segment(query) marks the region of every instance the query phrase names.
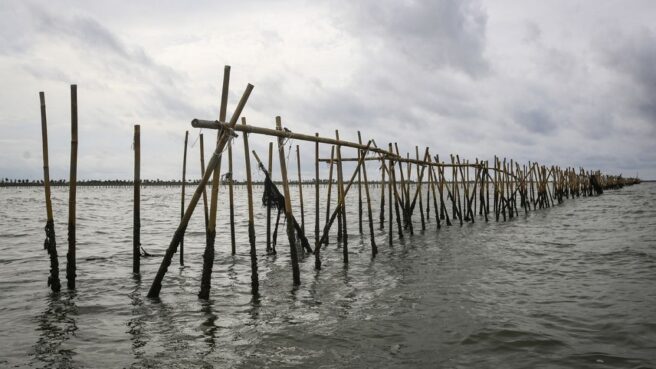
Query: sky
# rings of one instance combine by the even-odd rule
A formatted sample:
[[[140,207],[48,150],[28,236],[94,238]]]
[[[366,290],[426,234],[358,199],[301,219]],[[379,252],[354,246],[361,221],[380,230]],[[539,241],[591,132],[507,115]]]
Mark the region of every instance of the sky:
[[[218,119],[221,82],[224,65],[231,65],[228,117],[248,83],[255,86],[243,114],[249,124],[273,128],[276,116],[281,116],[284,126],[295,132],[334,137],[336,129],[343,140],[357,141],[357,132],[381,146],[397,141],[401,151],[415,155],[415,145],[445,159],[455,153],[462,158],[491,160],[496,155],[524,163],[535,161],[548,165],[571,166],[656,180],[656,2],[650,0],[548,1],[475,0],[259,1],[26,1],[2,0],[0,10],[0,178],[43,179],[39,92],[46,92],[51,178],[68,178],[70,151],[70,84],[78,85],[79,136],[78,179],[133,178],[133,124],[141,124],[142,178],[181,178],[185,130],[189,130],[188,177],[199,177],[199,133],[205,137],[207,158],[217,133],[190,127],[191,119]],[[300,144],[303,178],[314,177],[314,144],[291,141],[286,143],[291,175],[296,176],[295,145]],[[244,178],[242,136],[235,139],[235,178]],[[250,146],[265,158],[270,138],[249,136]],[[321,148],[321,156],[330,156],[328,146]],[[343,156],[354,156],[353,150],[344,150]]]

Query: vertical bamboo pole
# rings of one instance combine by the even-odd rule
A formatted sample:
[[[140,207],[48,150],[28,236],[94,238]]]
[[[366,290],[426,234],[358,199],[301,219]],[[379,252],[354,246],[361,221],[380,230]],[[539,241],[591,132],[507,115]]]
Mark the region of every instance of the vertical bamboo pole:
[[[380,206],[380,230],[384,229],[385,219],[385,170],[382,170],[382,166],[384,166],[384,159],[381,159],[381,192],[380,199],[381,197]]]
[[[229,201],[229,219],[230,225],[231,247],[231,254],[234,255],[236,254],[235,226],[234,211],[234,197],[233,180],[232,149],[232,145],[228,145],[228,170],[229,176],[226,176],[228,181]]]
[[[226,144],[230,144],[229,132],[219,130],[217,134],[217,142],[215,150],[201,181],[200,185],[205,187],[210,175],[212,175],[210,201],[209,221],[207,231],[206,245],[203,256],[203,268],[201,276],[201,286],[198,295],[199,299],[208,299],[211,286],[211,276],[214,262],[216,230],[216,224],[218,201],[218,193],[220,181],[221,163],[222,153]],[[181,222],[170,244],[157,276],[150,289],[148,297],[158,297],[161,286],[161,281],[168,268],[168,264],[166,260],[169,254],[173,255],[176,250],[176,239],[178,233],[184,234],[188,220]],[[230,72],[230,66],[225,66],[224,70],[219,117],[219,121],[225,121],[229,86]],[[231,119],[231,126],[234,127],[253,87],[249,84]],[[194,208],[190,204],[186,212],[188,218],[190,218]]]
[[[287,174],[284,145],[285,139],[282,137],[278,137],[278,147],[281,173],[284,191],[285,201],[285,209],[287,233],[290,246],[293,280],[294,285],[300,285],[300,274],[296,244],[296,238],[293,223],[293,219],[289,186]],[[282,125],[280,116],[276,116],[276,130],[282,130]]]
[[[367,209],[368,219],[370,238],[371,245],[372,257],[375,257],[378,251],[377,246],[375,241],[375,237],[372,212],[370,195],[369,190],[367,174],[366,169],[366,163],[365,158],[366,152],[358,150],[359,154],[358,156],[361,160],[362,176],[364,180],[365,193],[367,204]],[[358,131],[358,141],[361,146],[362,142],[360,131]],[[358,176],[358,180],[360,180],[360,176]]]
[[[390,162],[391,184],[393,187],[394,197],[395,201],[394,202],[394,208],[396,217],[396,221],[398,230],[399,239],[403,239],[403,228],[401,224],[401,220],[399,212],[399,202],[402,201],[399,197],[399,192],[397,187],[396,178],[396,174],[395,163],[392,161]],[[402,177],[402,167],[399,162],[399,171]],[[389,147],[389,151],[392,152],[392,145],[390,142]]]
[[[202,194],[204,214],[205,225],[206,235],[206,241],[208,234],[209,214],[207,196],[206,186],[204,186]],[[204,142],[203,136],[202,132],[199,136],[200,160],[200,167],[201,173],[205,173]]]
[[[330,215],[331,199],[332,188],[333,176],[333,166],[335,149],[334,144],[331,148],[331,157],[330,162],[329,173],[327,193],[326,218],[326,225],[328,225]],[[325,240],[325,244],[327,245],[329,241],[329,235],[326,235]]]
[[[362,235],[363,233],[363,208],[362,191],[362,187],[361,172],[358,172],[357,180],[358,182],[358,216],[359,234]],[[357,158],[359,159],[361,153],[359,149],[357,152]],[[358,131],[358,135],[360,138],[360,131]],[[362,141],[359,138],[360,142]]]
[[[184,151],[183,159],[182,180],[181,196],[180,219],[184,218],[185,204],[185,199],[186,177],[186,172],[187,150],[189,130],[185,132]],[[181,239],[180,244],[179,262],[182,267],[184,264],[184,234]]]
[[[345,197],[343,181],[343,172],[341,154],[341,146],[338,142],[336,151],[337,161],[338,191],[339,200],[338,205],[340,208],[340,212],[343,225],[342,226],[343,254],[343,260],[346,265],[348,262],[348,239],[346,218]],[[335,132],[336,140],[339,141],[339,133],[337,129]]]
[[[68,242],[67,265],[67,285],[69,289],[75,289],[76,269],[76,199],[77,165],[78,133],[77,98],[77,85],[71,85],[71,152],[70,169],[69,192],[69,206],[68,229]]]
[[[391,158],[388,162],[388,183],[387,187],[388,191],[388,241],[391,246],[393,242],[393,208],[392,185],[392,178],[393,162]],[[389,145],[389,150],[391,153],[391,142]],[[384,157],[383,162],[384,164]]]
[[[320,211],[319,188],[320,184],[319,165],[319,143],[318,140],[315,144],[315,250],[318,245],[320,236],[319,234],[320,230],[320,224],[319,226],[320,218]],[[315,133],[315,137],[319,137],[319,133]]]
[[[304,205],[302,187],[301,162],[300,164],[300,152],[299,145],[296,145],[297,167],[298,176],[299,196],[300,205],[301,221],[301,231],[305,234],[304,210]]]
[[[134,199],[133,203],[134,207],[133,218],[133,273],[138,274],[140,273],[140,189],[141,185],[140,178],[140,125],[134,125]]]
[[[271,238],[271,207],[267,206],[267,221],[266,225],[267,229],[267,237],[266,250],[268,254],[273,253]],[[273,150],[273,142],[269,142],[268,159],[268,171],[271,181],[273,182],[272,174]],[[271,197],[271,190],[269,187],[265,187],[265,191],[268,191],[267,197]]]
[[[248,234],[250,246],[251,272],[251,279],[252,295],[259,295],[259,283],[258,272],[257,257],[255,243],[256,239],[255,235],[254,220],[253,200],[252,179],[251,175],[250,154],[248,138],[248,134],[245,131],[242,135],[243,137],[245,157],[245,165],[247,180],[248,215]],[[246,125],[246,119],[242,117],[242,124]]]
[[[47,119],[46,114],[45,95],[43,91],[39,93],[40,100],[42,139],[44,183],[47,219],[45,230],[46,237],[44,243],[44,248],[47,250],[50,257],[50,275],[48,278],[48,284],[53,292],[59,292],[61,288],[61,284],[59,276],[59,267],[58,256],[56,246],[56,238],[55,233],[53,211],[52,209],[49,170],[48,142],[47,129]]]
[[[420,169],[418,164],[417,167],[417,181],[419,201],[420,218],[421,220],[422,231],[425,230],[425,221],[422,196],[423,198],[422,191],[422,175],[420,175]],[[416,158],[418,162],[420,160],[419,155],[418,146],[416,146]],[[423,170],[422,173],[423,175]]]

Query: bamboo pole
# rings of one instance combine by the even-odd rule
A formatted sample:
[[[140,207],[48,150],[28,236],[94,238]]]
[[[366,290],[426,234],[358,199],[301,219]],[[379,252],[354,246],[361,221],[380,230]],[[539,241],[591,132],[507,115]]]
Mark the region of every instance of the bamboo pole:
[[[140,125],[134,125],[134,197],[133,228],[133,273],[138,274],[140,273],[140,198],[140,189],[141,185],[140,178]]]
[[[330,229],[336,218],[339,211],[343,204],[343,201],[338,201],[337,207],[327,219],[328,219],[317,247],[314,251],[315,257],[315,269],[320,270],[321,268],[321,264],[320,255],[321,245],[326,244],[325,240],[328,236]],[[344,191],[344,197],[339,198],[343,200],[354,182],[358,172],[359,172],[361,166],[364,161],[362,160],[358,162],[355,170],[346,187]],[[368,149],[373,141],[369,141],[365,149],[365,153],[368,152]]]
[[[219,130],[217,134],[217,142],[214,153],[209,162],[199,186],[204,188],[212,175],[211,184],[209,222],[207,228],[206,246],[203,255],[203,268],[201,276],[201,285],[198,295],[199,299],[209,299],[209,294],[211,287],[211,276],[214,262],[218,197],[218,193],[220,181],[220,169],[222,154],[226,144],[232,139],[228,130]],[[185,216],[189,214],[186,222],[181,222],[170,244],[157,276],[152,285],[149,292],[149,297],[158,297],[163,277],[168,267],[167,259],[169,254],[173,255],[177,249],[176,241],[177,233],[184,234],[188,221],[195,208],[188,207]],[[223,121],[226,115],[230,73],[230,66],[225,66],[224,71],[220,106],[219,119]],[[249,84],[246,89],[232,117],[228,129],[235,127],[242,110],[252,90],[253,86]]]
[[[419,203],[420,217],[422,229],[422,231],[426,229],[423,205],[422,194],[422,179],[425,168],[426,167],[422,167],[421,171],[421,175],[419,175],[418,176],[418,180],[417,184],[418,188],[417,190],[419,198]],[[419,155],[418,146],[416,146],[416,157],[419,162]],[[418,174],[419,174],[419,167],[418,165],[417,170]]]
[[[320,214],[319,185],[320,187],[319,180],[320,180],[319,173],[319,144],[317,141],[315,144],[315,159],[316,157],[315,164],[315,249],[317,248],[319,240],[320,224],[319,226],[320,218]],[[319,133],[315,133],[315,137],[319,137]]]
[[[401,201],[399,194],[396,181],[396,176],[395,161],[390,161],[390,172],[391,184],[393,188],[394,198],[394,207],[396,218],[397,228],[399,239],[403,239],[403,228],[401,224],[401,220],[399,212],[399,204]],[[399,170],[402,174],[402,168],[399,163]],[[392,149],[392,145],[390,142],[389,146],[390,152]]]
[[[392,187],[392,183],[393,175],[391,171],[393,168],[392,159],[389,159],[388,172],[388,182],[389,180],[388,186],[388,242],[390,246],[393,244],[393,206]],[[389,146],[391,152],[391,142]],[[384,169],[382,172],[385,173]],[[384,166],[384,160],[383,163]]]
[[[295,232],[292,220],[293,219],[289,186],[287,174],[284,143],[285,143],[285,139],[281,137],[278,137],[278,147],[281,173],[285,199],[285,206],[287,234],[290,246],[290,250],[292,266],[293,282],[294,285],[300,285],[300,272],[297,253]],[[282,131],[282,125],[280,116],[276,116],[276,130]]]
[[[77,85],[71,85],[71,152],[70,169],[69,192],[69,206],[68,229],[68,242],[67,265],[67,285],[69,289],[75,289],[76,269],[76,195],[77,173],[78,127],[77,102]]]
[[[326,218],[326,226],[328,223],[330,215],[331,199],[332,190],[333,174],[333,162],[332,160],[330,161],[329,174],[327,193]],[[334,157],[335,148],[334,145],[331,148],[331,159],[335,158]],[[329,241],[329,236],[324,237],[325,243],[327,245]]]
[[[256,248],[255,244],[256,240],[254,224],[253,196],[249,145],[248,138],[248,134],[244,132],[243,136],[245,159],[245,165],[247,180],[248,215],[248,234],[250,246],[251,272],[251,280],[252,294],[257,296],[259,293],[259,285],[258,270]],[[246,119],[242,117],[242,124],[246,124]]]
[[[339,210],[339,214],[341,217],[342,226],[343,256],[343,261],[346,265],[348,262],[348,239],[346,218],[345,197],[343,179],[343,171],[341,159],[341,146],[338,142],[336,152],[337,160],[338,194],[339,201],[338,206]],[[336,139],[339,143],[339,133],[337,129],[335,132]]]
[[[206,236],[207,241],[208,232],[209,216],[208,203],[206,187],[203,187],[202,197],[203,201],[204,216]],[[199,136],[200,163],[200,172],[203,173],[205,172],[204,151],[204,142],[203,135],[202,132]]]
[[[48,285],[53,292],[59,292],[61,288],[61,284],[59,276],[59,267],[58,256],[56,246],[56,237],[55,233],[53,211],[52,209],[49,170],[48,140],[47,129],[47,120],[46,113],[45,96],[44,92],[39,92],[40,101],[42,140],[43,166],[44,176],[44,187],[46,207],[46,212],[47,220],[45,228],[45,233],[46,237],[44,241],[44,247],[47,251],[50,257],[50,274],[48,278]]]
[[[358,183],[358,226],[359,234],[362,235],[363,233],[363,211],[362,188],[362,176],[360,172],[358,172],[357,185]],[[361,145],[360,132],[361,131],[358,131],[358,140]],[[360,150],[358,150],[358,158],[360,158]]]
[[[302,187],[301,162],[300,164],[300,152],[299,145],[296,145],[297,167],[298,176],[299,196],[300,205],[301,221],[301,229],[304,234],[305,234],[304,210],[304,205]]]
[[[231,248],[231,254],[234,255],[236,254],[235,224],[234,211],[234,199],[233,178],[233,174],[232,145],[228,145],[228,169],[229,177],[227,178],[228,182],[229,202],[229,220],[230,226]],[[246,136],[246,134],[243,135]]]
[[[364,180],[365,193],[367,204],[367,209],[368,219],[370,238],[371,245],[372,257],[375,257],[378,251],[377,246],[375,241],[375,237],[372,212],[370,195],[369,190],[367,174],[366,169],[366,162],[362,160],[362,176]],[[362,141],[360,131],[358,131],[358,142],[362,145]],[[359,155],[362,159],[366,156],[365,152],[360,152]],[[360,175],[358,175],[358,179],[360,182]]]
[[[381,187],[381,192],[380,199],[381,197],[380,206],[380,217],[379,215],[380,223],[380,229],[382,230],[384,229],[385,221],[385,172],[382,168],[384,161],[382,161],[381,164],[381,182],[380,189]]]
[[[267,206],[267,222],[266,229],[267,235],[266,250],[267,254],[274,254],[274,248],[272,248],[271,231],[271,207]],[[268,151],[268,172],[270,177],[272,176],[273,149],[273,142],[269,142]],[[265,191],[267,191],[267,197],[271,198],[271,189],[267,186],[265,186]],[[274,179],[271,177],[271,181]]]
[[[183,162],[182,177],[181,200],[180,215],[180,219],[184,218],[185,202],[186,176],[187,147],[188,143],[188,137],[189,133],[188,131],[185,132],[184,149]],[[182,267],[184,264],[184,234],[181,239],[180,244],[179,262]]]
[[[222,131],[220,134],[219,142],[208,164],[208,166],[191,200],[188,205],[185,215],[176,230],[174,234],[153,282],[148,293],[148,297],[153,298],[158,298],[161,288],[161,284],[179,244],[181,238],[184,233],[195,208],[201,196],[203,187],[206,185],[219,163],[221,155],[226,145],[232,136],[229,131]],[[203,271],[201,279],[201,290],[199,294],[199,298],[207,299],[209,295],[211,271],[213,264],[214,252],[213,241],[210,248],[206,247],[204,258]],[[248,84],[246,89],[240,100],[230,121],[230,126],[234,127],[252,91],[253,86]],[[212,218],[212,212],[209,217]]]

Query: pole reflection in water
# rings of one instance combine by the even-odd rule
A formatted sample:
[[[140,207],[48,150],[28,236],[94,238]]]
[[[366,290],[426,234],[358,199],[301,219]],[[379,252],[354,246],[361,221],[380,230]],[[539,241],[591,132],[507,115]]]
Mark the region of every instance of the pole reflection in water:
[[[39,338],[34,346],[34,350],[33,354],[35,363],[54,364],[61,368],[68,368],[73,367],[75,351],[67,345],[67,341],[76,334],[77,328],[75,317],[77,314],[77,307],[75,301],[76,291],[65,291],[60,293],[51,293],[47,298],[47,307],[37,318],[38,323],[37,327],[37,331]]]

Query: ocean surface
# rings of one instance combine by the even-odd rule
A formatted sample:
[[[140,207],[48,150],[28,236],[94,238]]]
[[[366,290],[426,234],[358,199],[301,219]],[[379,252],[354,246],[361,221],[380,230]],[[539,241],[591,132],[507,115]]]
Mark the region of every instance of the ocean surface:
[[[349,265],[345,267],[334,229],[328,246],[322,250],[323,269],[315,272],[313,254],[301,261],[301,286],[293,287],[288,241],[281,223],[277,256],[265,255],[265,210],[261,205],[262,186],[254,189],[260,288],[259,299],[251,295],[245,187],[235,187],[237,255],[231,256],[226,192],[222,187],[218,213],[217,248],[210,301],[198,300],[205,235],[202,207],[195,212],[185,238],[185,267],[179,267],[177,254],[166,276],[159,302],[145,296],[180,217],[179,187],[143,187],[142,192],[142,246],[155,257],[143,258],[141,278],[132,275],[132,188],[79,188],[77,211],[77,291],[66,291],[65,267],[68,188],[54,187],[53,201],[63,292],[54,295],[46,285],[49,269],[48,253],[43,249],[45,212],[43,188],[0,188],[0,368],[209,368],[213,367],[410,368],[656,368],[656,183],[646,183],[588,198],[569,199],[562,204],[498,223],[477,217],[475,224],[455,225],[437,230],[432,208],[426,231],[422,231],[418,213],[414,217],[415,234],[387,241],[387,220],[383,231],[378,224],[380,188],[372,188],[376,238],[380,254],[372,260],[365,212],[364,235],[358,235],[357,187],[348,194]],[[306,232],[314,243],[314,186],[304,186]],[[322,190],[321,225],[325,220],[325,185]],[[298,215],[297,187],[292,197]]]

